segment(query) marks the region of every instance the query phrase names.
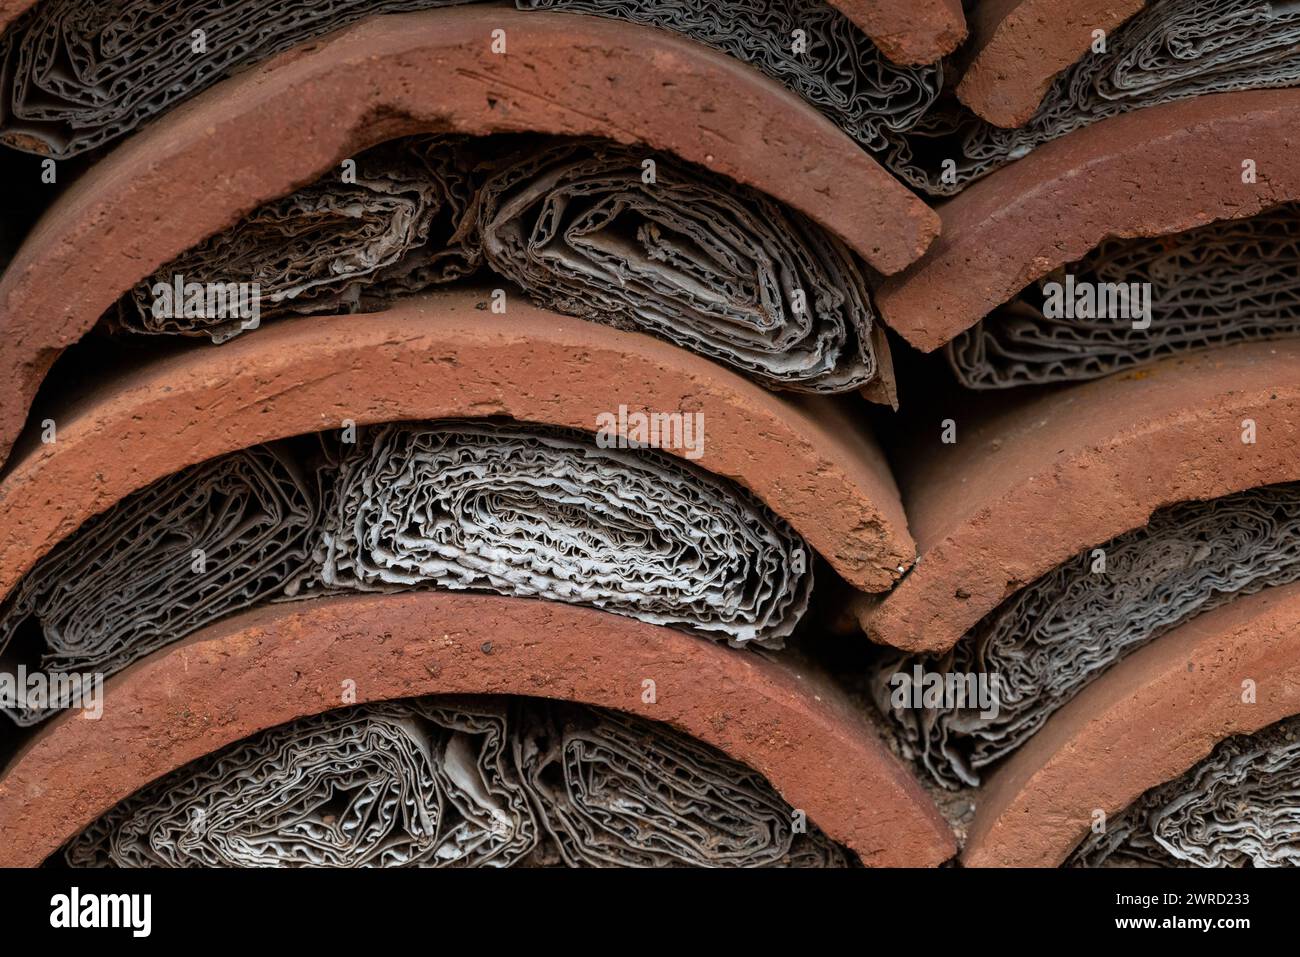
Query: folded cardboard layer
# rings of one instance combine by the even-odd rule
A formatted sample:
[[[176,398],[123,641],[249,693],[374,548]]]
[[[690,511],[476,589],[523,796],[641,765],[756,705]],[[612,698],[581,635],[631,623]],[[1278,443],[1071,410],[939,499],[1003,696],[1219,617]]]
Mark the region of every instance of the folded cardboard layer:
[[[317,456],[282,444],[251,449],[198,465],[139,491],[85,524],[32,569],[0,612],[0,647],[31,670],[110,673],[223,617],[264,602],[301,597],[324,589],[391,590],[420,586],[476,590],[589,605],[659,624],[672,624],[730,643],[780,647],[807,608],[813,580],[812,555],[798,534],[746,491],[654,449],[606,449],[556,430],[465,422],[362,430],[355,442],[327,440]],[[61,701],[5,709],[21,725],[43,720]]]
[[[1286,203],[1249,218],[1220,221],[1172,235],[1138,240],[1106,240],[1080,262],[1063,266],[948,344],[945,352],[960,382],[969,388],[988,389],[1096,378],[1169,356],[1245,341],[1300,336],[1300,286],[1293,265],[1300,255],[1300,204]]]
[[[71,866],[157,867],[204,866],[422,867],[595,866],[846,866],[849,857],[810,823],[805,824],[761,776],[724,754],[656,722],[591,707],[534,699],[441,699],[436,697],[365,705],[318,715],[268,730],[182,768],[118,805],[70,842],[64,856]]]
[[[1291,483],[1251,490],[1207,502],[1188,502],[1157,511],[1147,524],[1082,553],[1015,594],[981,622],[948,653],[940,657],[889,657],[881,662],[874,678],[878,706],[897,723],[905,741],[936,781],[950,787],[980,783],[982,771],[1021,748],[1053,714],[1126,655],[1200,613],[1258,590],[1300,580],[1300,484]],[[994,714],[983,714],[950,701],[939,707],[905,711],[891,707],[889,680],[896,671],[910,672],[917,663],[929,672],[998,675],[998,706]]]
[[[1219,743],[1211,755],[1179,777],[1149,790],[1120,814],[1110,819],[1102,832],[1090,834],[1071,855],[1065,865],[1078,867],[1137,866],[1219,868],[1297,866],[1300,854],[1300,717],[1291,717],[1253,734],[1230,737]]]
[[[233,227],[179,257],[136,286],[109,317],[112,325],[132,332],[208,336],[220,343],[281,314],[374,310],[405,296],[467,276],[485,265],[523,288],[539,305],[593,321],[646,332],[737,368],[769,387],[815,392],[849,391],[881,378],[890,390],[886,345],[876,329],[864,269],[840,242],[816,224],[757,192],[672,158],[595,141],[488,139],[417,137],[381,145],[356,159],[355,176],[340,183],[338,173],[260,208]]]

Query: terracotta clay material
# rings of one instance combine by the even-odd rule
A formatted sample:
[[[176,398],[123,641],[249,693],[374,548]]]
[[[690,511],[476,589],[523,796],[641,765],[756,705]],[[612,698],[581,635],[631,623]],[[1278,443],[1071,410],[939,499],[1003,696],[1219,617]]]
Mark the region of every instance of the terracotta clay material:
[[[400,303],[384,313],[282,320],[218,347],[200,347],[151,362],[100,384],[80,402],[41,414],[57,422],[57,440],[16,457],[0,485],[0,597],[43,554],[87,519],[130,493],[191,464],[274,439],[339,427],[346,418],[358,423],[495,415],[595,432],[599,412],[703,412],[703,453],[694,464],[747,487],[787,521],[850,583],[865,590],[887,590],[915,555],[894,481],[875,442],[827,400],[796,404],[698,356],[651,338],[540,310],[515,296],[504,317],[487,312],[488,290],[459,289]]]
[[[933,62],[954,51],[967,36],[967,28],[961,0],[829,0],[830,4],[838,9],[861,29],[890,60],[902,64],[924,64]]]
[[[1108,34],[1144,8],[1146,0],[985,0],[977,6],[971,21],[972,42],[965,50],[970,59],[955,94],[972,111],[989,122],[1002,127],[1018,127],[1031,119],[1056,76],[1088,53],[1094,40],[1093,31],[1101,28]]]
[[[1300,646],[1294,638],[1300,629],[1300,585],[1291,584],[1243,597],[1198,617],[1144,647],[1102,676],[1060,711],[994,775],[981,796],[962,861],[971,866],[1058,866],[1089,831],[1095,808],[1116,815],[1148,789],[1177,777],[1203,759],[1221,739],[1251,733],[1300,712]],[[1257,700],[1243,703],[1243,681],[1255,681]]]
[[[8,28],[10,24],[35,4],[39,0],[0,0],[0,32]]]
[[[935,866],[955,852],[953,836],[934,806],[873,730],[829,681],[816,674],[667,629],[587,609],[527,599],[427,592],[392,595],[332,597],[260,609],[224,621],[143,660],[106,683],[102,718],[93,722],[69,711],[43,728],[5,770],[0,782],[0,866],[35,866],[118,801],[177,767],[266,728],[342,706],[344,682],[355,681],[357,703],[429,694],[515,694],[563,699],[627,711],[673,725],[762,773],[792,806],[806,811],[810,820],[875,866]],[[644,701],[646,679],[654,681],[655,702]]]
[[[831,122],[777,83],[722,54],[664,31],[600,18],[469,7],[371,19],[220,83],[137,134],[80,178],[40,221],[0,280],[0,463],[8,450],[37,388],[59,352],[83,336],[119,296],[178,254],[231,225],[257,206],[316,179],[352,154],[381,141],[419,132],[451,131],[474,135],[524,131],[597,136],[669,151],[769,194],[824,225],[882,272],[896,272],[921,255],[937,232],[938,218]],[[508,30],[509,55],[489,51],[492,29]]]
[[[1161,105],[1106,119],[1049,143],[973,185],[941,207],[942,235],[927,256],[906,272],[888,279],[877,292],[876,304],[889,324],[916,347],[928,352],[949,341],[1030,284],[1060,266],[1078,260],[1106,238],[1150,237],[1178,232],[1216,220],[1248,217],[1277,204],[1300,198],[1300,166],[1291,161],[1300,144],[1300,88],[1218,94]],[[1243,183],[1243,160],[1255,160],[1258,182]]]
[[[864,32],[889,59],[901,64],[924,64],[933,62],[954,51],[968,35],[961,0],[828,0],[829,4],[838,9]],[[5,29],[16,19],[39,0],[0,0],[0,32]]]
[[[1145,523],[1153,510],[1178,501],[1208,499],[1263,485],[1300,479],[1300,341],[1240,345],[1156,364],[1141,371],[1055,391],[1030,400],[1008,399],[1004,411],[973,421],[957,417],[957,444],[941,445],[936,421],[933,442],[901,464],[899,477],[910,526],[921,554],[914,568],[882,602],[863,601],[859,619],[874,641],[918,651],[946,651],[1001,601],[1073,555]],[[1255,421],[1256,443],[1242,442],[1244,419]]]

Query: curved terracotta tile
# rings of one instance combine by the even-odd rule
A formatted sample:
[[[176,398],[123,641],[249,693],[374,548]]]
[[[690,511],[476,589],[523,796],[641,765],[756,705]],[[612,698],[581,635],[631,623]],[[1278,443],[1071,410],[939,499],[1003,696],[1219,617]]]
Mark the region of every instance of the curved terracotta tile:
[[[1245,596],[1198,617],[1144,647],[1107,672],[1052,717],[1042,729],[994,775],[981,796],[962,861],[971,866],[1058,866],[1087,834],[1097,808],[1113,817],[1148,789],[1179,776],[1209,754],[1217,743],[1228,736],[1252,733],[1300,711],[1300,585],[1292,584]],[[1255,681],[1255,702],[1243,702],[1243,681]]]
[[[1103,120],[1053,141],[974,184],[940,207],[942,234],[925,257],[908,270],[887,280],[876,293],[876,304],[889,325],[919,349],[930,351],[950,340],[1036,280],[1063,265],[1079,260],[1104,239],[1160,236],[1219,220],[1247,217],[1280,203],[1300,199],[1300,166],[1292,160],[1300,145],[1300,88],[1216,94],[1147,108]],[[1255,160],[1258,182],[1243,183],[1243,160]]]
[[[78,403],[40,413],[57,422],[57,442],[36,443],[11,463],[0,484],[0,595],[4,595],[37,559],[87,519],[130,493],[191,464],[274,439],[335,428],[341,424],[496,415],[595,432],[600,411],[698,411],[704,414],[703,452],[695,464],[747,487],[785,519],[853,586],[876,592],[890,587],[915,554],[893,478],[874,440],[827,400],[793,403],[720,366],[648,336],[546,312],[516,296],[503,317],[487,311],[488,291],[459,289],[405,301],[382,313],[281,320],[223,345],[187,349],[102,382]]]
[[[1073,555],[1145,523],[1155,508],[1181,501],[1213,498],[1262,485],[1300,479],[1300,341],[1246,344],[1157,363],[1142,370],[1042,394],[1030,400],[1006,399],[1004,411],[971,421],[958,417],[956,445],[940,445],[937,425],[933,444],[900,465],[899,482],[920,558],[898,587],[878,603],[863,602],[859,620],[875,641],[918,651],[945,651],[1001,601]],[[1256,421],[1256,444],[1242,443],[1243,419]]]
[[[216,85],[142,130],[79,178],[37,224],[0,280],[0,465],[20,427],[34,393],[59,352],[81,338],[120,295],[174,257],[266,202],[314,180],[343,159],[374,143],[413,133],[451,131],[475,135],[523,131],[598,136],[663,149],[768,193],[826,226],[883,273],[897,271],[921,255],[937,231],[937,217],[825,117],[774,81],[724,55],[665,31],[600,18],[469,7],[373,18],[280,56]],[[512,37],[507,56],[490,52],[490,31],[501,27]]]
[[[827,0],[868,35],[887,57],[900,64],[923,64],[932,62],[955,50],[967,36],[967,30],[961,0]],[[4,29],[39,0],[0,0],[0,32]]]
[[[880,48],[880,52],[898,64],[927,64],[951,53],[966,39],[966,17],[962,10],[962,0],[826,0],[851,20]],[[39,0],[0,0],[0,30],[6,29],[14,20],[36,4]]]
[[[827,0],[859,27],[890,60],[902,64],[924,64],[933,62],[954,51],[968,35],[961,0]]]
[[[0,31],[7,29],[10,24],[35,4],[39,0],[0,0]]]
[[[260,609],[226,620],[140,661],[106,683],[100,720],[66,712],[37,733],[0,776],[0,866],[35,866],[97,817],[145,784],[197,758],[264,729],[344,705],[344,681],[355,681],[355,704],[425,694],[519,694],[571,700],[662,720],[720,749],[764,775],[792,806],[806,811],[810,820],[873,865],[935,866],[954,853],[953,836],[931,802],[874,731],[829,682],[817,674],[666,629],[584,608],[498,596],[427,592],[323,598]],[[654,681],[654,702],[647,703],[645,680]]]
[[[955,92],[960,100],[977,115],[996,125],[1007,128],[1021,126],[1033,116],[1056,76],[1090,51],[1095,29],[1111,32],[1145,7],[1146,0],[985,0],[976,7],[971,24],[972,41],[964,52],[971,58]]]

